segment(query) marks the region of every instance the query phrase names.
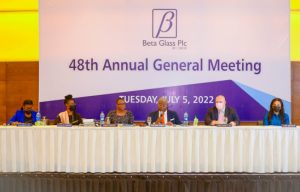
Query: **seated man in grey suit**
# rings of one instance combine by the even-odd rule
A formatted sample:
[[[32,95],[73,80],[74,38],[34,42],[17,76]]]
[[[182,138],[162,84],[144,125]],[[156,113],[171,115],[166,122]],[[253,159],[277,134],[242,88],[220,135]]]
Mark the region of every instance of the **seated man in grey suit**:
[[[219,124],[230,124],[233,126],[239,125],[240,123],[239,117],[238,116],[234,109],[226,106],[226,100],[224,96],[222,95],[220,95],[216,97],[215,102],[216,105],[208,110],[205,117],[205,125],[214,125],[212,126]]]
[[[168,109],[168,100],[162,97],[158,99],[158,110],[150,113],[148,116],[152,117],[151,118],[152,123],[157,124],[163,124],[171,126],[174,124],[181,124],[181,122],[176,112]]]

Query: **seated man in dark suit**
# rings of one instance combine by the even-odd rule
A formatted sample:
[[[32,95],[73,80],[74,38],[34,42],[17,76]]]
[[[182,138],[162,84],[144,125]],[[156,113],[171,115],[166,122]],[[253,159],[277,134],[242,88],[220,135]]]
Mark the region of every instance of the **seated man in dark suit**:
[[[205,117],[205,125],[214,125],[212,126],[219,124],[230,124],[233,126],[239,125],[240,123],[239,117],[238,116],[234,109],[226,106],[226,101],[224,96],[222,95],[218,95],[215,100],[216,106],[209,109],[208,110]]]
[[[152,122],[150,123],[159,124],[163,124],[171,126],[174,124],[181,124],[181,122],[176,112],[174,111],[168,110],[168,100],[162,97],[158,99],[158,110],[150,113],[148,116],[150,116]]]

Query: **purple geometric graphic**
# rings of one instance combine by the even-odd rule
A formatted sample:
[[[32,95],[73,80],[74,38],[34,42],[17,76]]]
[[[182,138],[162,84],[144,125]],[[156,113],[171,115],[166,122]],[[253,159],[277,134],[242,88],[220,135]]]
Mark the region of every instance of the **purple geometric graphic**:
[[[216,96],[221,94],[225,96],[227,101],[227,105],[234,108],[239,115],[241,121],[255,121],[262,120],[266,112],[266,110],[256,101],[245,92],[231,80],[222,81],[178,86],[134,91],[85,97],[80,97],[76,98],[76,95],[73,95],[77,104],[77,112],[80,113],[83,118],[90,118],[99,119],[100,112],[102,111],[106,114],[111,110],[116,109],[115,100],[120,96],[126,96],[126,101],[128,102],[128,96],[155,96],[157,99],[162,96],[170,96],[169,100],[171,101],[172,96],[179,96],[179,102],[169,102],[169,109],[177,112],[181,120],[183,120],[183,113],[188,112],[190,121],[194,119],[195,115],[199,118],[200,121],[203,121],[207,109],[214,106],[214,99]],[[157,110],[157,104],[155,103],[127,103],[126,108],[133,112],[136,121],[145,121],[149,112]],[[43,102],[40,103],[41,111],[42,115],[50,119],[54,119],[58,114],[60,112],[65,110],[63,99],[62,100],[58,100]],[[184,103],[184,95],[188,99],[189,103]],[[61,98],[65,98],[63,94]],[[198,101],[198,103],[194,103],[194,101]]]

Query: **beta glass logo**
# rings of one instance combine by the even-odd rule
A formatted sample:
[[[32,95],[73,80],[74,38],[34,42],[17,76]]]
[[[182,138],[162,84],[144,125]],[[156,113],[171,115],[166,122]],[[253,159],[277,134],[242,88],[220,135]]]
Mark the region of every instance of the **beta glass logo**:
[[[155,38],[177,38],[177,10],[175,9],[153,9],[152,12],[152,37]]]

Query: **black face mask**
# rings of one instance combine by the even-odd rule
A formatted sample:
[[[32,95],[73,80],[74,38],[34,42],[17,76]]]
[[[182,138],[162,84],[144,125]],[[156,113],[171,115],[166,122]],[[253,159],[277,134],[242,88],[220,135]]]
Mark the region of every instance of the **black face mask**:
[[[76,111],[76,105],[71,105],[69,109],[72,111]]]
[[[280,106],[274,106],[272,107],[273,111],[278,112],[282,109],[281,108]]]
[[[27,110],[25,111],[24,111],[27,115],[31,114],[31,110]]]

